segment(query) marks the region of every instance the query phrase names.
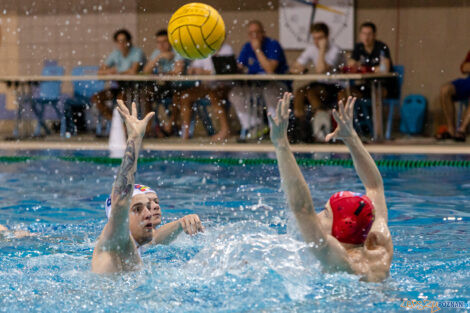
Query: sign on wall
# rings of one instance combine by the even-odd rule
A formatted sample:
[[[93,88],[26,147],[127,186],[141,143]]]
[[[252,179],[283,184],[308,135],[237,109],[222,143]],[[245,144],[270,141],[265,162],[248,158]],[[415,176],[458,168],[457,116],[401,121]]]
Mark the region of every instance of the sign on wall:
[[[330,39],[343,49],[352,49],[354,44],[354,0],[279,0],[279,15],[280,39],[282,46],[286,49],[302,49],[312,42],[310,34],[310,25],[317,22],[323,22],[329,26],[330,30]]]

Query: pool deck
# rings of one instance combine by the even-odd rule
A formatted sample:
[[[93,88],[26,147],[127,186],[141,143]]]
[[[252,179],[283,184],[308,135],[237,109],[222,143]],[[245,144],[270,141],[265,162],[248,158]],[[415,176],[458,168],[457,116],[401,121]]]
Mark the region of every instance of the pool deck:
[[[275,150],[269,140],[264,140],[259,142],[255,141],[248,143],[237,143],[233,137],[225,143],[212,143],[206,138],[201,137],[186,141],[177,138],[155,139],[144,139],[144,144],[143,149],[153,151],[207,151],[230,152],[271,152]],[[470,144],[466,143],[457,143],[450,141],[438,142],[431,138],[408,138],[378,144],[372,143],[366,144],[366,148],[370,153],[381,154],[470,154]],[[69,139],[62,139],[56,136],[52,136],[47,138],[10,141],[0,141],[0,150],[108,150],[108,143],[106,139],[97,139],[91,136],[76,137]],[[334,144],[301,144],[291,145],[293,151],[301,153],[311,153],[315,152],[324,153],[347,153],[348,151],[345,145],[340,143]]]

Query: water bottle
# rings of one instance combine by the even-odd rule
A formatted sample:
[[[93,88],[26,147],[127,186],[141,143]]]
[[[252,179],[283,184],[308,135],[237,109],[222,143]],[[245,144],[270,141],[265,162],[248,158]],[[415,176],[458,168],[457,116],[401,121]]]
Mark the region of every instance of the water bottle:
[[[379,69],[380,67],[380,72],[384,73],[387,72],[387,66],[385,60],[385,54],[383,50],[382,50],[380,54],[380,64]]]

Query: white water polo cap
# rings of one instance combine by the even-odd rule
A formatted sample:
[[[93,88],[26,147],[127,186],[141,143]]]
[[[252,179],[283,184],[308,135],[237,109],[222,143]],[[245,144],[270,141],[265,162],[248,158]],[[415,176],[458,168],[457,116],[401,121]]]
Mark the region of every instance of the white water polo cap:
[[[147,186],[139,184],[136,184],[135,183],[132,197],[136,196],[137,195],[149,193],[156,193],[154,190]],[[105,206],[106,214],[107,218],[109,219],[111,211],[111,197],[108,197],[106,200]]]

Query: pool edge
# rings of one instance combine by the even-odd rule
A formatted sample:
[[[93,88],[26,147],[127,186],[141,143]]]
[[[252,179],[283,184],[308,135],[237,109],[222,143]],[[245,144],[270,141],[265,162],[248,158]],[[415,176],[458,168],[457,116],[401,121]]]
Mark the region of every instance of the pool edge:
[[[142,150],[157,151],[183,151],[226,152],[274,152],[274,146],[268,143],[252,144],[213,144],[191,143],[164,143],[160,144],[156,143],[144,143]],[[368,144],[364,146],[370,153],[379,154],[442,154],[453,155],[455,154],[466,155],[470,154],[470,145],[390,145]],[[0,142],[0,150],[95,150],[108,151],[108,143],[98,142],[79,143],[77,142]],[[341,144],[312,144],[310,145],[292,145],[291,147],[293,152],[304,153],[347,153],[348,151],[345,145]]]

